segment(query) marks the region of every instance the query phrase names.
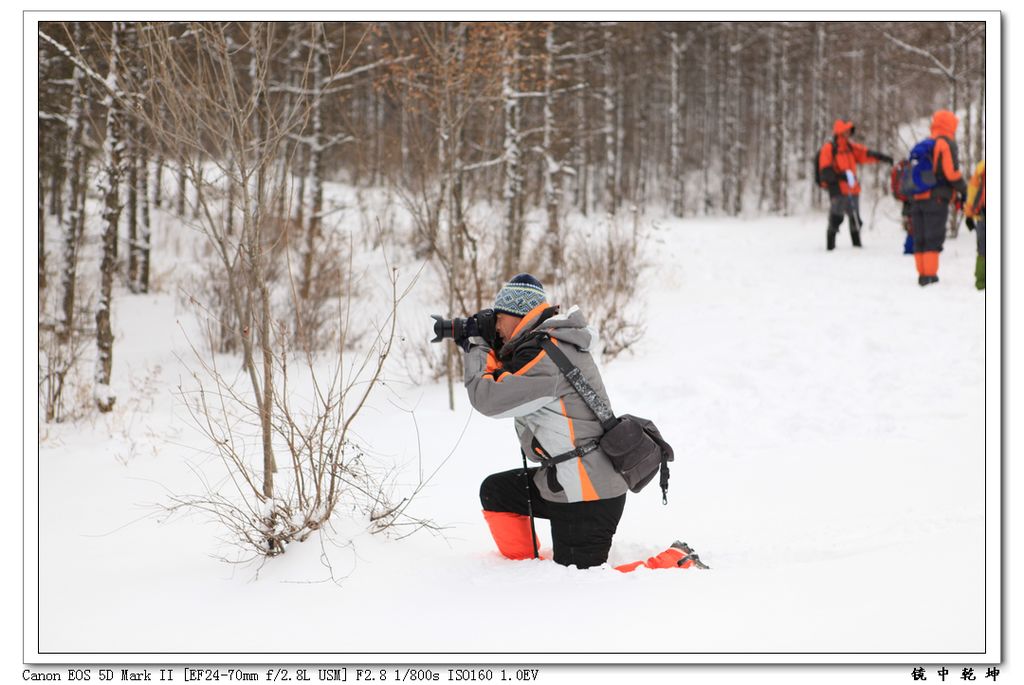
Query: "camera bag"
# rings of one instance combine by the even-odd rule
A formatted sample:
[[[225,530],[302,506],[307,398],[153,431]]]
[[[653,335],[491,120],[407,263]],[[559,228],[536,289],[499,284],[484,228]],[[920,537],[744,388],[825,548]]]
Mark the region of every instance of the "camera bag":
[[[626,414],[616,418],[608,405],[589,383],[579,368],[575,366],[549,337],[544,337],[541,342],[542,347],[588,406],[596,414],[605,433],[596,442],[548,459],[548,463],[556,463],[581,456],[600,447],[632,492],[639,493],[659,472],[663,503],[667,504],[667,494],[669,474],[668,462],[674,460],[674,451],[651,420]]]

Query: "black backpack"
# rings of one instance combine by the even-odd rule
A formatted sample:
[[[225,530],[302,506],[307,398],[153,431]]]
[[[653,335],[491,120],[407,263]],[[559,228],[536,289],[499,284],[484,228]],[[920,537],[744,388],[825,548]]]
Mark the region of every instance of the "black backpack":
[[[813,166],[813,178],[815,187],[820,187],[824,180],[821,175],[821,170],[819,166],[821,151],[824,147],[824,144],[814,156],[812,164]],[[826,145],[830,145],[833,159],[835,159],[835,140],[827,142]]]

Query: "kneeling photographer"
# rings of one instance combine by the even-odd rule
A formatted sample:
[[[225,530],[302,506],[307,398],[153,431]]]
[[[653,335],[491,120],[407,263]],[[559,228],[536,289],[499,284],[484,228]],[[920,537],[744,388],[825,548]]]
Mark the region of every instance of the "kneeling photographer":
[[[492,307],[465,319],[446,321],[435,316],[435,342],[448,336],[464,350],[465,383],[472,406],[485,415],[497,418],[513,417],[525,467],[493,474],[483,481],[480,492],[483,514],[500,553],[511,559],[541,558],[533,518],[550,520],[554,562],[583,569],[604,564],[624,508],[627,489],[639,490],[654,474],[635,485],[616,469],[602,445],[609,419],[614,422],[604,384],[589,350],[597,338],[576,306],[562,315],[557,305],[548,304],[542,284],[533,275],[519,273],[501,288]],[[703,566],[685,543],[678,542],[653,558],[617,567],[627,572],[641,565],[653,568]],[[664,468],[662,487],[667,488],[667,468]],[[593,407],[607,415],[603,422]],[[526,468],[526,458],[539,466]]]

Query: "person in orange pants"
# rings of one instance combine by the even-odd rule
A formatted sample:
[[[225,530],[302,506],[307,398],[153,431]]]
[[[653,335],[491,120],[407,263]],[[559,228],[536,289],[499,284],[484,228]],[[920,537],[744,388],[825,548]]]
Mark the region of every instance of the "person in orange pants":
[[[532,468],[525,473],[521,468],[488,476],[481,485],[480,496],[484,517],[499,552],[508,559],[517,560],[534,558],[535,547],[540,547],[528,513],[532,507],[533,517],[550,520],[555,561],[564,565],[574,565],[580,569],[600,565],[606,561],[616,529],[624,508],[625,496],[585,503],[565,503],[551,502],[542,498],[534,483],[538,469]],[[614,567],[620,572],[630,572],[640,567],[652,569],[689,568],[708,568],[686,543],[677,541],[666,550],[643,561],[637,561]]]
[[[935,141],[932,156],[932,167],[935,173],[936,185],[928,190],[914,195],[911,207],[911,222],[914,232],[914,253],[919,285],[925,286],[938,282],[939,253],[943,250],[949,206],[956,192],[962,201],[966,195],[967,187],[959,167],[958,152],[954,137],[958,124],[958,118],[949,110],[938,110],[933,116],[931,127],[931,138]]]
[[[596,335],[576,306],[563,314],[558,306],[549,303],[542,285],[533,275],[521,272],[499,289],[492,310],[483,310],[469,318],[457,338],[453,322],[451,339],[463,350],[464,379],[471,406],[484,415],[499,418],[512,418],[525,467],[489,475],[480,486],[480,497],[484,518],[500,552],[509,559],[538,558],[539,548],[531,518],[549,519],[552,537],[552,559],[556,564],[584,569],[604,564],[625,505],[627,484],[599,444],[605,428],[585,399],[566,379],[555,360],[543,349],[543,340],[552,341],[606,406],[611,406],[598,368],[591,354]],[[527,460],[539,465],[527,468]]]

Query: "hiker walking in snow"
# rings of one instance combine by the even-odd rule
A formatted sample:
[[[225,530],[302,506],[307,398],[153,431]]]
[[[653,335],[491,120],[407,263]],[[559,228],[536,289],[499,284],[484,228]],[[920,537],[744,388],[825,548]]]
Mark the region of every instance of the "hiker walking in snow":
[[[930,138],[917,144],[911,154],[912,160],[917,150],[931,148],[929,158],[931,174],[923,185],[931,186],[922,192],[913,194],[911,208],[911,222],[914,233],[914,249],[919,285],[924,286],[938,282],[939,253],[943,250],[949,206],[956,196],[961,204],[966,196],[967,187],[959,167],[958,150],[954,139],[959,119],[949,110],[939,110],[933,114]]]
[[[975,270],[975,285],[978,290],[985,290],[986,221],[986,196],[985,161],[981,160],[977,165],[968,185],[967,200],[964,206],[966,221],[969,230],[976,230],[977,238],[977,254]]]
[[[600,374],[590,352],[595,336],[576,306],[564,313],[548,303],[542,284],[532,275],[519,273],[500,289],[492,309],[473,316],[478,334],[454,339],[464,350],[465,385],[473,408],[490,417],[513,418],[523,456],[539,466],[496,473],[485,478],[479,491],[484,517],[500,553],[511,559],[539,558],[537,537],[532,518],[550,519],[554,562],[583,569],[605,563],[625,504],[627,483],[596,442],[604,433],[601,422],[544,347],[553,344],[579,372],[607,407],[608,399]],[[655,557],[619,568],[628,572],[641,565],[656,568],[703,566],[684,543],[677,543]]]
[[[819,185],[829,191],[830,199],[829,219],[827,231],[827,250],[834,250],[837,233],[845,215],[848,219],[853,247],[862,247],[860,232],[862,224],[859,212],[859,197],[861,188],[857,174],[857,164],[867,164],[879,162],[894,163],[891,156],[870,150],[865,146],[851,140],[855,130],[853,122],[836,119],[834,123],[832,139],[820,148],[817,159],[817,177]]]

